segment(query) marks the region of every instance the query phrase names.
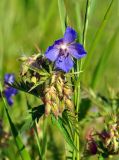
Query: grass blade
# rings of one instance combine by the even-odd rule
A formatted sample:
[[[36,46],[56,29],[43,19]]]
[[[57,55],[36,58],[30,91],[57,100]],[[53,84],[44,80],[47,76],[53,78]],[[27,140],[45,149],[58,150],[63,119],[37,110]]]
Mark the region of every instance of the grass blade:
[[[43,128],[42,126],[43,133],[42,146],[41,152],[43,157],[43,160],[45,160],[46,156],[47,146],[47,132],[48,134],[47,125],[48,121],[47,118],[44,117],[43,122]]]
[[[88,26],[89,17],[90,9],[90,5],[91,1],[89,0],[87,0],[86,7],[85,15],[84,24],[82,36],[82,42],[84,46],[85,49],[86,34],[86,33]]]
[[[91,86],[94,90],[96,86],[97,85],[101,78],[103,73],[104,73],[108,60],[112,52],[113,48],[115,44],[116,39],[118,34],[118,27],[117,30],[112,37],[105,51],[103,52],[106,52],[102,54],[98,62],[93,74],[91,84]]]
[[[52,115],[52,120],[54,124],[58,127],[62,134],[63,134],[66,141],[70,146],[71,147],[73,147],[71,148],[77,151],[77,149],[73,142],[73,139],[72,141],[71,137],[68,132],[66,128],[63,123],[62,119],[60,117],[57,119],[53,116]]]
[[[76,86],[75,87],[74,102],[76,103],[74,103],[76,107],[76,112],[78,113],[80,109],[80,101],[81,103],[80,94],[80,77],[79,74],[77,79],[78,79]],[[84,26],[83,29],[82,38],[82,42],[85,48],[85,46],[86,33],[88,26],[88,22],[89,12],[89,8],[90,0],[87,0],[85,12]],[[78,136],[76,132],[75,131],[74,138],[74,142],[78,150],[80,147],[80,143],[79,134]],[[82,59],[81,61],[77,60],[76,71],[79,72],[82,70]],[[77,160],[81,159],[80,158],[80,152],[75,153],[77,152],[74,150],[73,151],[73,154],[72,155],[74,160],[76,156],[77,158]],[[78,119],[77,120],[78,122]]]
[[[30,160],[31,160],[30,156],[26,149],[24,144],[23,143],[19,133],[16,128],[13,122],[12,121],[12,120],[10,116],[7,108],[7,104],[3,96],[2,97],[4,104],[5,109],[9,123],[11,128],[14,139],[17,147],[20,155],[22,159],[23,160],[27,160],[25,159]],[[0,90],[2,94],[2,87],[0,83]]]
[[[44,114],[44,108],[43,110],[44,105],[41,105],[33,109],[36,109],[36,110],[36,112],[39,112],[38,115],[40,113],[39,117],[35,116],[38,114],[32,113],[31,113],[30,117],[31,121],[32,126],[33,124],[34,133],[36,141],[38,147],[39,155],[40,160],[43,160],[43,158],[41,146],[40,140],[37,128],[37,122],[40,117]],[[28,103],[28,98],[27,101],[27,108],[32,110],[32,112],[34,111],[33,110],[29,102]],[[41,109],[39,110],[37,110],[37,109]]]
[[[88,66],[90,62],[94,51],[103,33],[103,31],[107,24],[108,20],[110,16],[110,11],[112,7],[112,5],[114,1],[115,0],[111,0],[111,1],[105,13],[104,17],[100,26],[97,32],[96,33],[96,34],[93,41],[89,50],[89,52],[85,61],[84,66],[87,67]]]
[[[60,17],[60,18],[62,29],[63,34],[65,32],[65,28],[66,24],[65,26],[66,22],[66,10],[64,2],[64,0],[58,0],[58,4]]]
[[[82,27],[83,29],[82,25],[81,12],[80,5],[78,1],[75,1],[75,11],[76,17],[77,29],[80,31],[78,32],[79,34],[79,41],[81,41],[81,36],[80,35],[82,35]],[[79,28],[80,28],[81,29],[79,29]]]

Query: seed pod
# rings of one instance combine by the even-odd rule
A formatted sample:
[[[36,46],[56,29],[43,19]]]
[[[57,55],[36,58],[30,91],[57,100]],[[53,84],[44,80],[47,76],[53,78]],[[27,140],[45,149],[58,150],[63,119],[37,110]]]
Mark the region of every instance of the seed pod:
[[[45,95],[48,91],[49,93],[50,88],[49,90],[49,87],[47,87],[44,89],[44,93]]]
[[[119,143],[117,142],[117,138],[115,136],[113,139],[113,149],[114,153],[117,153],[119,148]]]
[[[51,93],[51,99],[52,101],[56,101],[57,97],[58,96],[54,93]]]
[[[50,114],[51,110],[51,106],[48,102],[45,107],[45,115],[48,116]]]
[[[64,82],[62,78],[60,77],[58,77],[57,81],[62,87],[64,84]]]
[[[74,106],[72,101],[69,99],[65,98],[65,103],[68,109],[72,111],[74,110]]]
[[[52,75],[51,80],[51,84],[55,83],[56,77],[56,75]]]
[[[45,96],[45,101],[46,103],[50,101],[51,101],[51,95],[48,93],[46,93]]]
[[[56,84],[56,88],[59,96],[62,96],[63,94],[63,88],[60,83],[57,82]]]
[[[72,91],[70,87],[66,86],[63,88],[64,95],[65,94],[67,96],[71,96],[72,95]]]
[[[64,101],[62,101],[64,100],[60,101],[59,106],[59,112],[62,113],[64,111],[65,107]]]
[[[104,144],[106,148],[110,145],[111,142],[111,138],[106,139],[104,142],[103,140],[103,144]]]
[[[54,86],[51,86],[50,91],[49,89],[49,93],[51,96],[52,101],[56,101],[56,99],[57,95],[56,90]]]
[[[52,111],[56,118],[58,118],[59,114],[59,110],[57,104],[53,103],[52,106]]]

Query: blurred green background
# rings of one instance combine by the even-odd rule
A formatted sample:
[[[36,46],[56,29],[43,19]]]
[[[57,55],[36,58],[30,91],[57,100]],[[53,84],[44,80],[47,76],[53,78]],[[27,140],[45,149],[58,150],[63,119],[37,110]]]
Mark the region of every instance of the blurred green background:
[[[31,55],[37,52],[36,46],[44,52],[48,46],[52,44],[54,40],[59,39],[57,38],[62,37],[62,33],[58,8],[58,4],[57,0],[49,0],[51,1],[43,0],[1,0],[0,3],[0,71],[2,75],[7,72],[13,72],[17,73],[19,70],[19,64],[17,60],[19,56],[24,55],[22,54]],[[105,53],[105,49],[108,45],[111,38],[115,32],[118,34],[114,35],[117,37],[109,58],[109,60],[102,73],[102,76],[98,85],[97,89],[104,89],[107,83],[115,87],[119,87],[118,84],[119,76],[118,49],[119,33],[118,35],[119,25],[119,1],[115,0],[111,8],[110,15],[107,23],[105,27],[98,43],[95,47],[93,54],[90,61],[86,69],[84,64],[83,83],[89,86],[90,82],[92,78],[93,74],[92,74],[99,59]],[[86,43],[85,47],[88,54],[92,43],[95,39],[95,35],[97,31],[100,26],[103,19],[108,6],[111,0],[93,0],[93,4],[92,2],[88,21],[88,25],[86,37]],[[81,36],[85,14],[86,0],[65,0],[66,11],[67,11],[69,25],[75,28],[79,34],[79,38]],[[79,14],[75,11],[78,10]],[[84,59],[88,59],[88,55],[87,57]]]
[[[30,55],[38,51],[35,46],[39,47],[44,52],[48,46],[52,44],[55,39],[62,37],[62,33],[59,14],[57,0],[49,0],[51,1],[43,0],[1,0],[0,5],[0,72],[4,73],[9,72],[18,72],[19,68],[18,67],[18,63],[17,58],[24,54]],[[85,78],[84,81],[85,84],[89,84],[90,78],[97,62],[100,56],[104,54],[104,50],[113,34],[119,30],[119,4],[118,0],[115,0],[111,10],[110,17],[97,46],[96,46],[91,60],[88,66],[83,74]],[[87,31],[86,42],[86,46],[87,54],[89,49],[97,31],[101,23],[104,16],[106,10],[111,0],[104,0],[96,1],[98,0],[93,0],[94,2],[91,8],[91,12],[89,18],[89,22]],[[102,77],[97,89],[104,88],[106,82],[108,82],[112,85],[117,86],[119,78],[118,75],[119,75],[118,50],[118,45],[119,37],[118,35],[107,65],[103,74],[102,72]],[[66,7],[67,13],[69,20],[69,24],[77,30],[77,32],[81,33],[81,31],[84,19],[86,0],[65,0]],[[78,5],[82,22],[78,26],[77,21],[76,9],[78,3]],[[79,37],[81,36],[79,33]]]
[[[52,44],[54,40],[58,39],[63,36],[61,26],[58,5],[58,1],[56,0],[0,0],[0,79],[3,79],[4,73],[14,73],[18,74],[20,69],[20,65],[17,59],[22,55],[31,55],[38,52],[37,47],[44,53],[48,46]],[[106,62],[100,72],[100,76],[97,81],[94,89],[99,92],[106,93],[107,85],[113,86],[116,91],[119,87],[119,37],[119,0],[115,0],[111,7],[109,16],[97,42],[94,47],[91,57],[89,58],[92,45],[95,40],[95,36],[100,26],[103,21],[106,11],[111,1],[112,0],[92,0],[93,2],[91,5],[88,20],[88,25],[87,29],[86,38],[85,48],[87,52],[87,56],[84,58],[85,60],[83,68],[82,79],[82,84],[87,87],[91,87],[91,83],[95,75],[95,69],[101,58],[104,54],[109,55],[107,58]],[[68,18],[68,25],[73,26],[79,34],[79,39],[81,39],[83,27],[85,16],[86,0],[65,0],[66,11]],[[24,112],[24,106],[26,103],[24,93],[22,93],[15,98],[15,107],[10,111],[13,118],[18,122],[20,117]],[[39,101],[32,97],[32,95],[30,101],[36,107]],[[2,114],[2,108],[1,110],[1,116]],[[1,101],[0,105],[3,103]]]

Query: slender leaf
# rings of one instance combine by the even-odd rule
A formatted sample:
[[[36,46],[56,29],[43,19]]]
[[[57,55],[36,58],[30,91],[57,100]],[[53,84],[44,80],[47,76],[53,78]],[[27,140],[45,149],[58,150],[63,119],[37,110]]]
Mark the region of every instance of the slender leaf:
[[[33,126],[33,123],[31,115],[28,115],[25,119],[23,124],[20,130],[21,133],[25,131],[26,131],[30,130]]]
[[[12,84],[7,84],[10,85],[12,87],[22,91],[33,95],[37,97],[40,97],[38,96],[42,93],[38,92],[38,91],[36,87],[36,85],[35,87],[32,85],[30,84],[32,83],[26,82],[22,79],[17,81],[16,81]],[[41,88],[40,83],[37,87],[39,87],[39,91],[41,91]],[[34,88],[31,90],[31,89],[33,86]]]
[[[44,105],[40,105],[40,106],[34,108],[38,109],[38,112],[41,113],[37,115],[36,113],[34,116],[34,112],[31,106],[28,101],[27,99],[27,105],[28,109],[31,109],[32,111],[30,116],[31,117],[29,118],[33,120],[31,122],[33,123],[31,123],[34,130],[34,133],[36,141],[38,147],[39,155],[40,160],[44,159],[43,158],[43,156],[41,146],[40,140],[37,128],[36,123],[37,125],[37,122],[39,119],[44,113]]]
[[[44,118],[43,121],[43,126],[42,131],[43,129],[43,134],[42,147],[41,152],[43,156],[44,160],[45,158],[45,156],[47,148],[47,136],[48,132],[47,127],[47,120],[48,122],[47,118]]]
[[[77,149],[73,142],[73,139],[72,141],[71,137],[63,123],[62,117],[61,119],[60,116],[57,120],[52,114],[52,119],[53,123],[57,126],[62,134],[63,134],[66,141],[70,146],[71,147],[73,147],[71,148],[77,151]]]
[[[102,36],[104,29],[106,26],[108,22],[110,15],[110,11],[112,7],[112,5],[114,1],[115,0],[111,0],[111,1],[108,7],[107,8],[107,9],[104,16],[101,24],[98,30],[97,31],[93,41],[91,45],[86,59],[84,65],[86,68],[88,66],[90,62],[94,51],[99,41]]]
[[[58,0],[58,4],[60,17],[60,18],[62,29],[63,34],[65,32],[65,28],[66,16],[66,10],[64,2],[64,0]]]
[[[29,154],[26,149],[25,146],[22,141],[21,137],[14,124],[12,121],[12,120],[10,116],[7,108],[7,104],[4,98],[5,97],[2,97],[4,102],[4,105],[8,120],[11,128],[14,139],[17,147],[20,155],[22,159],[23,160],[27,160],[25,159],[30,160],[31,159]],[[2,93],[2,87],[0,83],[0,89]]]
[[[113,48],[115,44],[116,39],[118,34],[118,27],[116,31],[117,32],[115,32],[110,41],[108,44],[108,45],[105,50],[103,54],[101,56],[94,71],[92,78],[91,85],[91,86],[94,90],[96,86],[102,77],[103,74],[106,68],[107,63],[112,52]]]
[[[80,3],[77,1],[75,1],[75,8],[76,18],[76,22],[78,27],[79,33],[79,42],[80,40],[81,35],[80,37],[81,33],[82,35],[82,27],[83,29],[82,24],[81,14]]]
[[[89,14],[90,10],[90,6],[91,0],[87,0],[86,7],[85,15],[84,24],[82,38],[82,42],[85,48],[86,35],[87,30],[88,26]]]
[[[21,132],[31,129],[33,126],[35,121],[37,120],[37,121],[41,118],[45,111],[45,109],[44,105],[41,105],[33,108],[29,108],[29,113],[27,117],[25,118],[24,123],[21,129]],[[29,105],[28,103],[27,105]]]

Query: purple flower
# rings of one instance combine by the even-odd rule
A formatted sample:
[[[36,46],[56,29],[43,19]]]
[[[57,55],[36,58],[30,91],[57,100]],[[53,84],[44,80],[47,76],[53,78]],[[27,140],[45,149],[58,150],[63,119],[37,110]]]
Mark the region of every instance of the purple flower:
[[[10,84],[14,83],[15,79],[14,75],[12,74],[5,74],[4,79],[5,84],[9,83]]]
[[[97,152],[97,145],[95,141],[93,140],[91,141],[89,141],[87,145],[87,150],[90,154],[95,155]]]
[[[73,66],[74,62],[73,64],[73,57],[77,59],[79,59],[86,55],[86,51],[84,49],[82,45],[76,42],[75,41],[77,37],[77,34],[75,30],[70,27],[67,27],[63,38],[60,39],[55,41],[53,45],[48,47],[48,48],[45,54],[46,58],[47,58],[53,62],[55,62],[55,67],[62,70],[66,72],[69,72]]]
[[[18,92],[18,90],[8,85],[9,84],[15,83],[14,82],[15,78],[13,74],[5,74],[4,79],[5,87],[4,94],[9,105],[12,106],[13,105],[13,101],[12,96],[16,95]]]

